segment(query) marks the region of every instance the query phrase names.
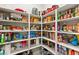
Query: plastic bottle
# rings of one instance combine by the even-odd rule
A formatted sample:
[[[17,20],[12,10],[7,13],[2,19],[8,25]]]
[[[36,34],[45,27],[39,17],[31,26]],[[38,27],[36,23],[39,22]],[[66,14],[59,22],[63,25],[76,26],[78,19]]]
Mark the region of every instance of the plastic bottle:
[[[4,34],[2,32],[1,39],[1,43],[4,43]]]
[[[0,44],[1,42],[1,34],[3,33],[0,33]]]

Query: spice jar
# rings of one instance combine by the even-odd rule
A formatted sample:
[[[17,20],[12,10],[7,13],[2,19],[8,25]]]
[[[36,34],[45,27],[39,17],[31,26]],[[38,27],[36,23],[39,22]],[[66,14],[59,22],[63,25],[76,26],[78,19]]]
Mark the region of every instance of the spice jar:
[[[45,17],[43,20],[44,24],[46,20],[46,19]]]
[[[52,16],[48,16],[47,18],[49,23],[52,19]]]
[[[78,33],[79,31],[79,23],[77,23],[76,30]]]
[[[58,42],[62,42],[62,36],[60,35],[58,35]]]
[[[62,30],[65,31],[67,31],[67,25],[63,25],[63,26]]]
[[[77,8],[77,16],[79,16],[79,5]]]
[[[69,24],[68,26],[67,24],[67,30],[71,32],[73,30],[73,26]]]
[[[64,19],[62,14],[60,17],[61,20]]]
[[[60,13],[59,18],[61,21],[63,19],[63,15],[64,14]]]
[[[67,17],[67,10],[64,15],[64,19],[68,18]]]
[[[75,16],[79,16],[79,7],[78,5],[75,9]]]
[[[44,23],[47,23],[47,19],[48,21],[47,16],[44,20]]]
[[[70,18],[71,18],[72,12],[71,14],[71,9],[69,9],[67,17]]]
[[[22,16],[22,20],[23,22],[27,22],[27,17],[26,16]]]
[[[34,22],[34,18],[33,16],[30,20],[30,22]]]
[[[36,23],[40,20],[38,18],[34,18],[34,22]]]

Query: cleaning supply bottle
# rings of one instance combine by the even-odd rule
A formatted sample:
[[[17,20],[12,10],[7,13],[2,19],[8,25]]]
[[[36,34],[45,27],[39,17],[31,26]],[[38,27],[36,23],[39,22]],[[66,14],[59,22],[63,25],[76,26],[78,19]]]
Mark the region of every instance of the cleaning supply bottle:
[[[75,51],[70,49],[69,51],[69,55],[75,55]]]
[[[1,42],[1,35],[2,33],[0,31],[0,44]]]
[[[5,42],[8,42],[8,33],[5,33]]]
[[[18,34],[20,33],[14,33],[14,40],[18,40],[20,35]]]
[[[4,43],[4,34],[2,32],[1,39],[1,43]]]
[[[21,33],[19,33],[20,37],[19,35],[19,39],[23,39],[23,34]]]
[[[72,41],[70,43],[75,46],[79,45],[78,44],[78,39],[76,35],[74,35]]]
[[[15,40],[14,39],[14,33],[12,33],[11,37],[11,41]]]
[[[12,33],[10,31],[8,34],[8,41],[11,41],[11,37]]]
[[[21,44],[22,44],[22,48],[26,47],[26,41],[22,41]]]

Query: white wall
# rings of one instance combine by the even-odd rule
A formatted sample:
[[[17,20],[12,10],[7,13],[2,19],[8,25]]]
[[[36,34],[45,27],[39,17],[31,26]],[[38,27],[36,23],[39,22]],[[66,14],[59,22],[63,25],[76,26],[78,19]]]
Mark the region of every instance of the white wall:
[[[35,4],[0,4],[0,7],[6,8],[14,10],[16,8],[22,8],[22,9],[27,11],[27,12],[31,13],[32,8],[35,7],[39,9],[39,10],[43,10],[43,6],[45,5]]]
[[[31,13],[32,8],[35,7],[39,9],[41,11],[47,9],[49,6],[49,8],[53,5],[51,4],[0,4],[0,7],[6,8],[14,10],[16,8],[22,8],[22,9],[27,11],[27,12]],[[60,6],[61,6],[61,5],[60,4]]]

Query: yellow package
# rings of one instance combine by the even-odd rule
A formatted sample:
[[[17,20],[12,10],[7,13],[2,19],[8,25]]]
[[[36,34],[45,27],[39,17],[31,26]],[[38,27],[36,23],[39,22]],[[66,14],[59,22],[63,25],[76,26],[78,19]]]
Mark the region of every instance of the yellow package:
[[[35,24],[36,23],[40,20],[36,18],[34,20]]]
[[[23,15],[22,20],[23,22],[27,22],[27,18],[24,16]]]
[[[52,19],[52,16],[48,16],[47,18],[49,23]]]
[[[76,35],[78,39],[79,41],[79,35]]]

